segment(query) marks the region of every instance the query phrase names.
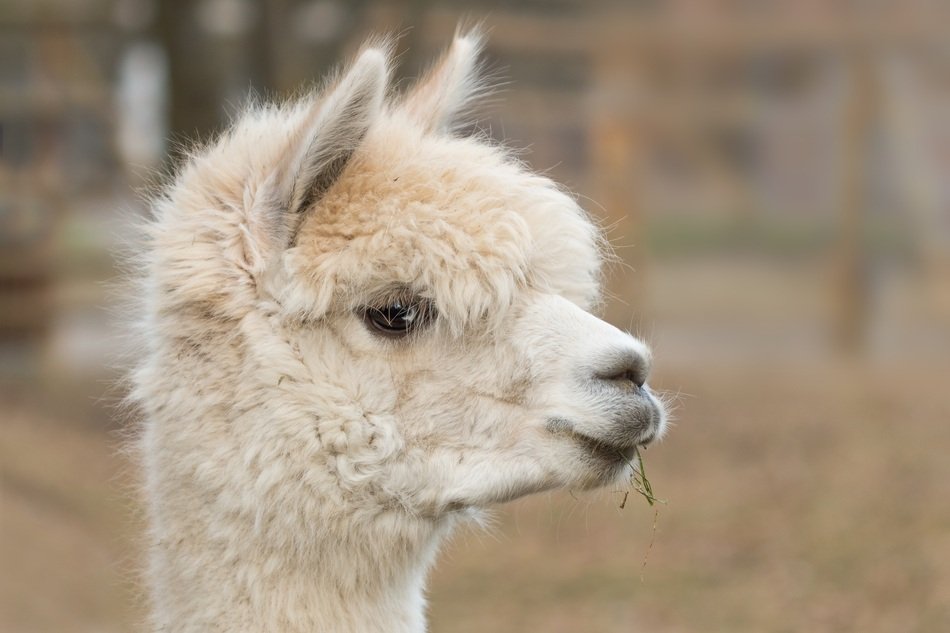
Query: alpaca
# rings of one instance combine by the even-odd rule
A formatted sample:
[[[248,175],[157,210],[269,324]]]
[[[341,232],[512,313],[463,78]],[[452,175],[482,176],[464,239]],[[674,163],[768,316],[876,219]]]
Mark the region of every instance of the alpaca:
[[[459,524],[476,520],[491,505],[552,488],[593,489],[629,478],[631,455],[664,431],[665,410],[645,383],[652,359],[646,345],[589,313],[598,300],[602,245],[600,233],[572,198],[483,137],[457,133],[459,117],[482,89],[477,76],[480,36],[460,33],[439,62],[405,94],[388,96],[389,44],[366,44],[349,68],[321,91],[285,105],[258,105],[245,112],[222,137],[192,155],[153,205],[142,252],[141,327],[144,349],[132,374],[132,396],[145,418],[138,441],[150,526],[149,583],[153,629],[165,632],[424,632],[424,581],[441,541]]]

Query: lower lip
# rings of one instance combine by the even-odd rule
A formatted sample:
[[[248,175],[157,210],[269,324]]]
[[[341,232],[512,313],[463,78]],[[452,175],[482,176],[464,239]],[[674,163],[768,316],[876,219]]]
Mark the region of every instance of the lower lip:
[[[594,456],[609,461],[631,461],[637,446],[618,447],[600,443],[593,439],[582,436],[578,436],[579,440],[586,449]]]

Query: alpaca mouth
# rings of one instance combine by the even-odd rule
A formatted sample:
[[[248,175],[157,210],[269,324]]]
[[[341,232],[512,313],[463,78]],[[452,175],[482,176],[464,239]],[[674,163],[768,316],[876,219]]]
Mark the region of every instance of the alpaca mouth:
[[[618,445],[577,433],[573,433],[573,438],[593,456],[599,460],[611,462],[622,462],[629,463],[633,458],[639,444],[630,444]]]
[[[639,446],[645,446],[654,440],[657,434],[657,430],[651,426],[646,432],[635,434],[630,442],[625,438],[598,438],[578,431],[572,421],[561,418],[551,418],[546,425],[547,430],[553,434],[565,436],[582,448],[593,457],[600,461],[630,463]]]

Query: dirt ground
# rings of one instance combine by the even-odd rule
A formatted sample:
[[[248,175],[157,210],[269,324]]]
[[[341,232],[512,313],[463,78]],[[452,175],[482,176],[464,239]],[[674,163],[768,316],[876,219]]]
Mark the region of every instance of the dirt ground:
[[[681,390],[677,423],[667,440],[644,454],[654,488],[667,502],[655,511],[633,494],[622,511],[620,490],[573,496],[568,491],[526,499],[496,510],[493,530],[462,533],[442,554],[430,586],[432,631],[581,631],[856,631],[950,631],[950,464],[950,399],[946,395],[946,368],[876,372],[846,364],[824,363],[769,370],[722,371],[664,368],[654,382]],[[115,450],[117,436],[100,424],[67,422],[47,404],[10,392],[4,394],[0,457],[3,488],[0,593],[0,629],[9,633],[135,631],[142,612],[135,577],[139,523],[127,486],[129,471]]]
[[[777,631],[950,631],[950,465],[944,449],[950,445],[950,398],[935,399],[948,373],[924,372],[921,376],[856,374],[844,367],[823,366],[771,374],[753,371],[729,374],[670,372],[661,381],[690,387],[691,395],[682,399],[678,423],[665,442],[644,454],[654,488],[667,502],[655,515],[643,500],[632,496],[620,511],[620,492],[573,498],[563,494],[525,500],[500,512],[494,535],[472,534],[458,540],[442,559],[432,589],[433,631]]]

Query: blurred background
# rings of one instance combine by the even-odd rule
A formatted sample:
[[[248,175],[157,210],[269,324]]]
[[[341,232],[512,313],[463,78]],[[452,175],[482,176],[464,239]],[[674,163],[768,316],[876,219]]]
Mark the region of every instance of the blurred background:
[[[654,386],[670,392],[679,411],[668,440],[644,454],[653,488],[667,503],[656,511],[634,494],[621,509],[621,490],[578,496],[564,492],[530,498],[499,509],[493,531],[463,533],[443,554],[429,586],[433,632],[579,631],[738,632],[783,631],[941,632],[950,630],[950,122],[950,7],[943,1],[617,0],[433,1],[421,0],[2,0],[0,18],[0,630],[11,633],[140,631],[143,605],[138,574],[142,522],[132,485],[136,470],[118,450],[126,418],[109,407],[120,395],[109,360],[117,345],[109,314],[125,218],[147,213],[142,197],[173,169],[181,147],[221,131],[251,93],[277,99],[313,83],[373,33],[397,33],[402,86],[448,43],[460,18],[484,19],[490,34],[485,58],[504,83],[477,123],[535,167],[567,185],[605,226],[622,262],[610,268],[607,319],[650,340],[657,356]]]

